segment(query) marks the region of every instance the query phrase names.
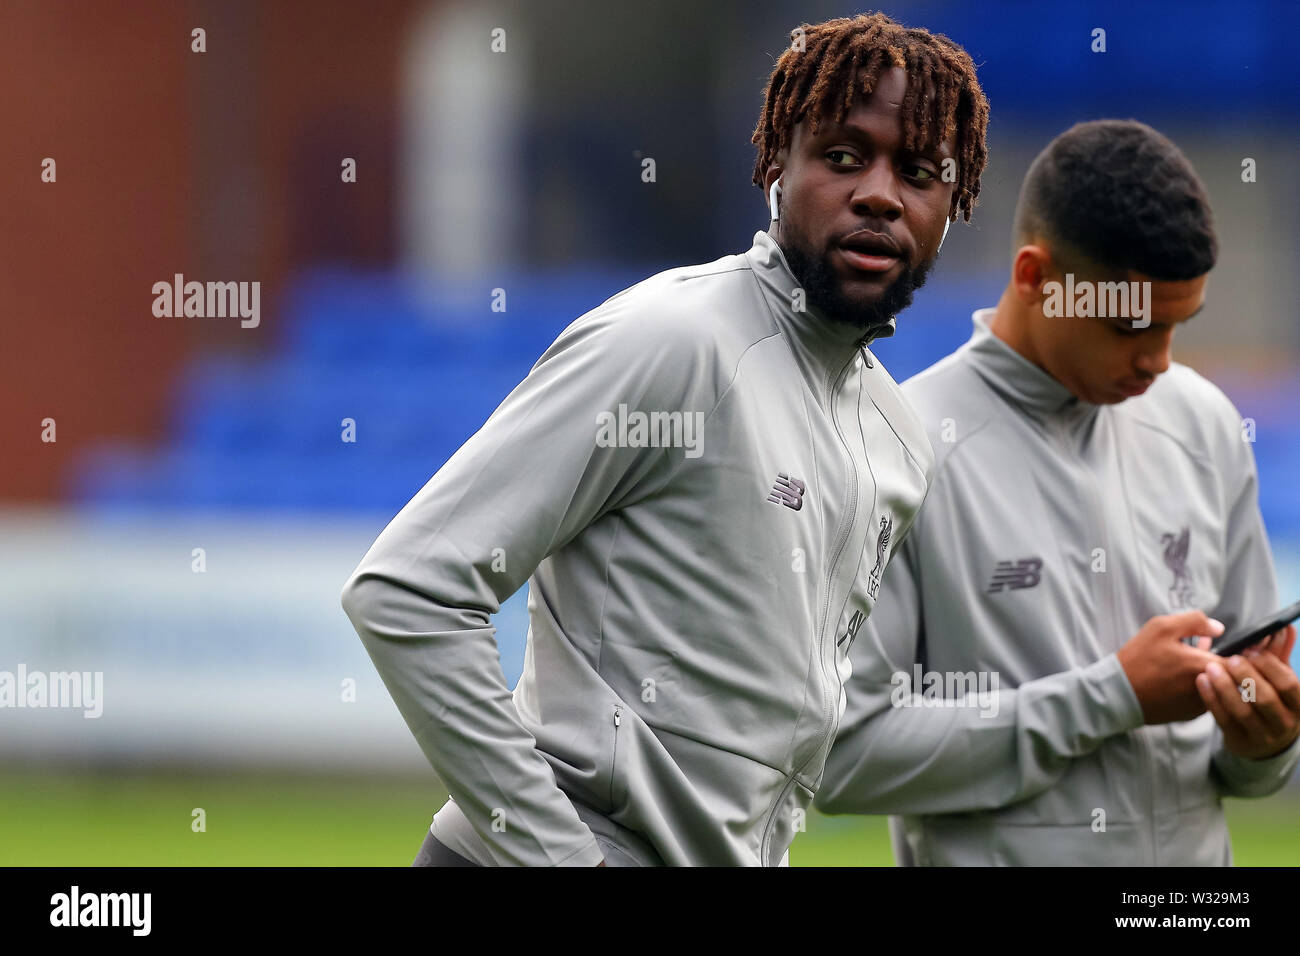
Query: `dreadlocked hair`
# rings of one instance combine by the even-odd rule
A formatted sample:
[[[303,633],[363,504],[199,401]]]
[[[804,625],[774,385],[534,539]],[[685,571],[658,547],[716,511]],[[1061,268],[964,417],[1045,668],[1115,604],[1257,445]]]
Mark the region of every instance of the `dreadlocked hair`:
[[[906,28],[881,12],[803,25],[791,33],[792,43],[779,57],[764,92],[764,104],[751,141],[759,148],[752,182],[762,188],[765,174],[780,152],[789,146],[794,127],[807,116],[812,134],[817,133],[823,120],[838,125],[846,119],[856,93],[870,95],[882,70],[897,66],[907,71],[908,83],[902,107],[905,149],[923,151],[933,150],[943,141],[955,135],[957,178],[949,219],[961,212],[969,222],[980,188],[980,178],[987,159],[986,135],[989,107],[976,76],[972,58],[948,37],[919,28]]]

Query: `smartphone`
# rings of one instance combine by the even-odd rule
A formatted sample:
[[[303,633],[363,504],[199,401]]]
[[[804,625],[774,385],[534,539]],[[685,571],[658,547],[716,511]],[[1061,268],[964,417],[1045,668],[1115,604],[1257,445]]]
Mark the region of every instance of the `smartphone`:
[[[1210,650],[1221,656],[1231,656],[1239,653],[1252,646],[1300,617],[1300,601],[1291,605],[1248,627],[1220,637],[1211,646]]]

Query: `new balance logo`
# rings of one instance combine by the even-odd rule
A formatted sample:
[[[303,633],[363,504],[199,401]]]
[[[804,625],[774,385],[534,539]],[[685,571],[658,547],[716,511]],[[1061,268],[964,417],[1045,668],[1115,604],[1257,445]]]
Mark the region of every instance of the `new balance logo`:
[[[991,583],[987,589],[988,593],[998,593],[1007,588],[1014,589],[1032,588],[1040,583],[1041,577],[1042,559],[1034,557],[1013,561],[998,561]]]
[[[806,486],[803,481],[790,477],[784,473],[780,473],[772,491],[768,496],[767,501],[784,505],[796,511],[801,509]]]
[[[852,616],[845,634],[837,642],[837,646],[843,645],[845,641],[849,641],[851,647],[851,641],[855,638],[858,631],[865,619],[865,615],[860,610],[856,610]]]

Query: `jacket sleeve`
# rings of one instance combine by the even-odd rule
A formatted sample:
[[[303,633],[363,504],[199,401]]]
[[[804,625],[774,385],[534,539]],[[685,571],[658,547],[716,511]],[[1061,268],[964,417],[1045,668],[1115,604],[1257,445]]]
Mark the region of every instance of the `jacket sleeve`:
[[[923,657],[924,607],[917,571],[918,534],[914,531],[888,569],[878,602],[851,649],[852,668],[846,709],[813,805],[825,813],[924,814],[979,811],[1005,806],[1047,790],[1066,772],[1071,760],[1095,750],[1106,738],[1132,729],[1144,723],[1139,703],[1114,653],[1090,665],[966,699],[964,706],[944,707],[908,706],[911,691],[921,691],[901,681]]]
[[[1268,539],[1258,504],[1258,479],[1250,443],[1241,439],[1239,418],[1234,411],[1232,427],[1225,452],[1227,481],[1225,506],[1228,516],[1225,555],[1225,579],[1220,592],[1221,601],[1210,614],[1223,622],[1228,631],[1246,625],[1277,609],[1278,603],[1275,573]],[[1222,795],[1238,797],[1263,797],[1276,792],[1291,778],[1300,762],[1300,740],[1275,757],[1257,760],[1236,756],[1223,746],[1222,731],[1214,724],[1215,745],[1209,773]]]
[[[618,322],[620,296],[570,326],[484,424],[406,505],[380,535],[343,588],[342,604],[402,715],[438,776],[500,865],[596,865],[603,855],[520,719],[504,677],[490,618],[544,559],[608,511],[648,493],[665,470],[669,449],[617,446],[598,436],[598,416],[626,403],[629,409],[682,410],[692,361],[647,322]]]

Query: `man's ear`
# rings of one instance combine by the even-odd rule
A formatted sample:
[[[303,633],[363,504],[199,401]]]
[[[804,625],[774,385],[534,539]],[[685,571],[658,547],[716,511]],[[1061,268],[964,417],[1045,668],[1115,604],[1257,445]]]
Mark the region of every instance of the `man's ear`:
[[[1019,299],[1026,305],[1033,305],[1042,301],[1042,285],[1050,279],[1055,267],[1049,249],[1044,245],[1031,241],[1018,249],[1013,259],[1011,280]]]
[[[765,173],[763,185],[765,195],[770,191],[772,184],[784,173],[784,156],[778,156],[776,160],[770,165]]]

